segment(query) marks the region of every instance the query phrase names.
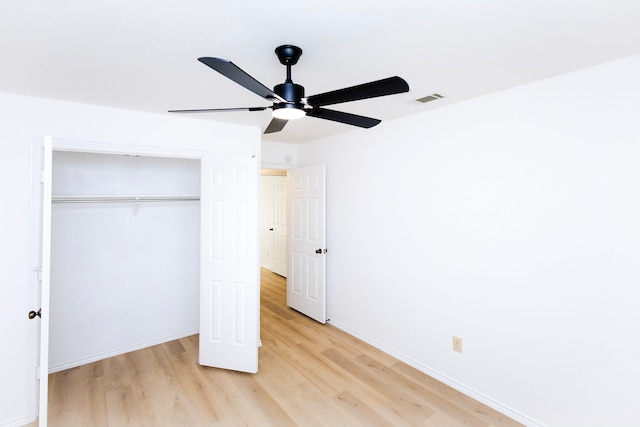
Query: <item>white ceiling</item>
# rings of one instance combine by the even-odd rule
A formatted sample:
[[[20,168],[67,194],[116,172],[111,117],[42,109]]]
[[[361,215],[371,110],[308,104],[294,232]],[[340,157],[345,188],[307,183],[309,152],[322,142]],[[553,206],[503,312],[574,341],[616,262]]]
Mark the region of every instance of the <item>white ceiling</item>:
[[[330,108],[378,118],[384,121],[615,59],[640,53],[640,1],[636,0],[303,0],[232,0],[226,1],[198,0],[4,0],[0,8],[0,91],[82,102],[165,114],[170,109],[266,106],[270,104],[197,61],[200,56],[226,57],[269,88],[284,81],[285,70],[274,53],[275,46],[291,43],[301,47],[304,53],[292,72],[294,82],[305,86],[307,96],[396,75],[407,80],[411,88],[409,93],[337,105]],[[263,136],[264,140],[297,144],[341,132],[370,132],[359,128],[308,117],[288,124],[282,132]],[[257,125],[264,129],[271,119],[268,111],[197,114],[193,118]],[[415,99],[436,92],[446,97],[430,104],[417,103]]]

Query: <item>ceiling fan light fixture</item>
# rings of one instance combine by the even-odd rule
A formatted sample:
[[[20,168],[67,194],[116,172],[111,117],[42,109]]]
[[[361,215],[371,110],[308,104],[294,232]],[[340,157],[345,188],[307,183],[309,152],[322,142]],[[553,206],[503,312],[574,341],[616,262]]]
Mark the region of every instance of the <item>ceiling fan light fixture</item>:
[[[305,116],[306,112],[301,108],[294,104],[282,104],[278,106],[274,105],[272,114],[274,118],[285,120],[294,120],[299,119]]]
[[[306,97],[304,87],[293,82],[291,75],[291,67],[296,64],[302,53],[302,49],[292,45],[283,45],[276,48],[275,52],[281,62],[286,68],[286,80],[270,89],[252,77],[232,62],[223,58],[211,57],[201,57],[197,59],[210,68],[255,94],[272,103],[272,106],[235,108],[184,110],[170,110],[170,112],[181,113],[228,111],[263,111],[271,108],[273,118],[265,129],[264,135],[281,131],[289,121],[299,119],[305,116],[332,121],[362,128],[370,128],[379,124],[381,120],[350,113],[324,108],[325,106],[408,92],[410,88],[405,80],[397,76],[348,87]]]

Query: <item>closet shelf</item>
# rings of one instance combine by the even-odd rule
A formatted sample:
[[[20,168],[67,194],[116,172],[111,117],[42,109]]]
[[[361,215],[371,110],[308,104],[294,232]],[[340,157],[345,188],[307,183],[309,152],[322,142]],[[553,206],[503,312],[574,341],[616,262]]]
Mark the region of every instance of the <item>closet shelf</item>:
[[[119,195],[93,195],[72,196],[52,195],[52,203],[127,203],[150,202],[192,201],[200,201],[200,195],[147,195],[141,196]]]

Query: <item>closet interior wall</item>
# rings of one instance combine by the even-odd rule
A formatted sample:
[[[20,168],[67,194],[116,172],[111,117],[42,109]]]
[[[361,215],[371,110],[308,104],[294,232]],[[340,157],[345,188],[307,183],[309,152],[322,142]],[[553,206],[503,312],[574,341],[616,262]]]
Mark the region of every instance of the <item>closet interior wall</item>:
[[[52,203],[52,220],[50,344],[49,371],[54,372],[198,332],[199,318],[200,207],[198,201],[129,202],[105,201],[97,203]],[[53,156],[53,196],[97,196],[200,195],[200,160],[56,151]]]

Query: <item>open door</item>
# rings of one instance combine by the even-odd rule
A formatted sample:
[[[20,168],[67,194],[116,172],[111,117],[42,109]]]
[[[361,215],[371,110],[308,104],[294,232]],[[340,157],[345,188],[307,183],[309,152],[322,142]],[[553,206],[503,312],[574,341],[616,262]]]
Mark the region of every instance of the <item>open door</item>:
[[[39,427],[47,427],[48,403],[48,383],[49,337],[50,291],[50,266],[51,234],[51,207],[52,185],[52,137],[44,137],[42,168],[40,178],[42,185],[41,243],[40,304],[40,351],[38,369],[36,376],[39,381]]]
[[[258,193],[259,173],[258,160],[255,155],[226,156],[222,157],[210,155],[202,159],[201,220],[201,270],[199,363],[203,365],[253,373],[258,371],[259,307]]]
[[[326,239],[325,227],[326,203],[325,165],[288,170],[290,203],[289,226],[289,251],[287,285],[287,305],[321,323],[326,323]]]

